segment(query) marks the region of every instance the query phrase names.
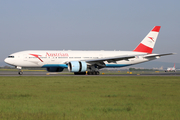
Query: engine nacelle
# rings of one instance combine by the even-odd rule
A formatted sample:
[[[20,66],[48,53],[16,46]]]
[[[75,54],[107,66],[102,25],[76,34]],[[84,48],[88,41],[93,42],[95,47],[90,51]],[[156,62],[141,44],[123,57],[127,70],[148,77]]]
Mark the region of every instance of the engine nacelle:
[[[58,67],[50,67],[46,68],[48,72],[62,72],[64,68]]]
[[[87,65],[85,61],[72,61],[68,63],[68,70],[71,72],[83,72],[87,71]]]

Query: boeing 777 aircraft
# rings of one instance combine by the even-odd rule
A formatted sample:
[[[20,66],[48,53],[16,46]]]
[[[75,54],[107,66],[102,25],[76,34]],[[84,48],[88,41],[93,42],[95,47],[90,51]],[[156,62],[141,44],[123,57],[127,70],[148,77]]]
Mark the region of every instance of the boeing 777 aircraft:
[[[123,67],[132,65],[149,61],[154,60],[166,55],[171,55],[174,53],[160,54],[154,54],[152,53],[158,34],[160,30],[161,26],[155,26],[147,35],[136,48],[132,51],[71,51],[67,51],[61,50],[63,51],[42,50],[32,50],[17,52],[10,55],[4,60],[6,63],[15,66],[18,70],[19,68],[19,75],[23,74],[22,70],[21,72],[22,67],[35,67],[46,68],[48,72],[62,72],[64,68],[68,68],[69,72],[74,72],[75,75],[80,74],[97,75],[99,74],[99,69],[107,67]]]

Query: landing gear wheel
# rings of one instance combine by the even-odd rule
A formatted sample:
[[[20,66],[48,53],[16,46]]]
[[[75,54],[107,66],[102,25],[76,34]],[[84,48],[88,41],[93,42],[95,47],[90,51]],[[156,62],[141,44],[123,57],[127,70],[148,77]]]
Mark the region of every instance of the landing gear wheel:
[[[99,75],[99,71],[88,71],[88,73],[86,74],[91,75]]]
[[[18,74],[21,75],[24,73],[21,71],[19,71]]]
[[[96,73],[96,75],[99,75],[100,74],[98,70]]]
[[[88,75],[92,75],[92,72],[90,71],[88,71]]]

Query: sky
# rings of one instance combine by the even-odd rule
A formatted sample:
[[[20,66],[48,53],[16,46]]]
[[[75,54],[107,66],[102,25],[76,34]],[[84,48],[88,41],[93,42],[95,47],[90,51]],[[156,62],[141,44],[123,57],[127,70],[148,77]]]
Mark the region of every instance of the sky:
[[[130,51],[134,49],[155,25],[162,26],[154,48],[153,53],[177,53],[176,55],[166,56],[159,59],[157,61],[165,62],[180,63],[180,44],[179,40],[180,26],[180,0],[148,0],[150,1],[142,0],[91,0],[0,0],[0,62],[3,62],[6,57],[12,53],[25,50],[121,50]]]

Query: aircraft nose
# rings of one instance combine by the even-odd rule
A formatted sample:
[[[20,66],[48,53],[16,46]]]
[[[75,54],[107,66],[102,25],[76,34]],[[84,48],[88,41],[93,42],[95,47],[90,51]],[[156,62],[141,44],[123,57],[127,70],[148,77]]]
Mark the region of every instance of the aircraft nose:
[[[3,62],[8,63],[8,59],[7,58],[3,60],[5,61]]]
[[[13,65],[13,61],[8,58],[7,58],[3,61],[8,64]]]

